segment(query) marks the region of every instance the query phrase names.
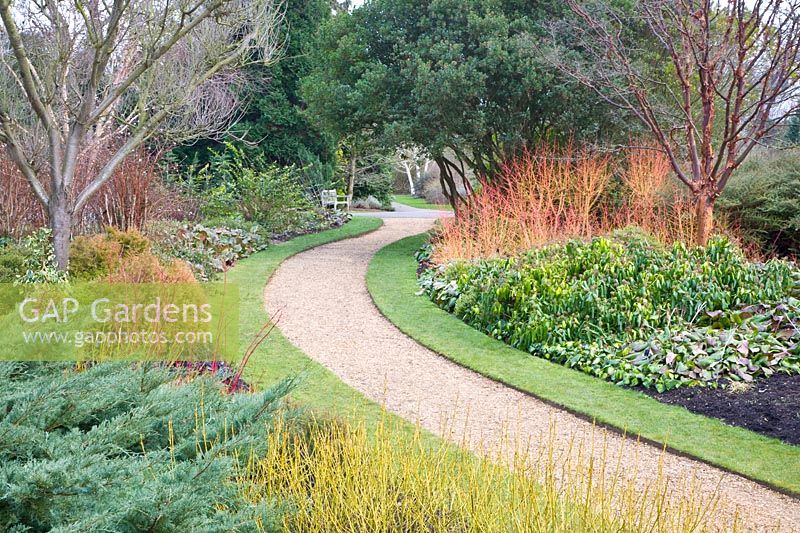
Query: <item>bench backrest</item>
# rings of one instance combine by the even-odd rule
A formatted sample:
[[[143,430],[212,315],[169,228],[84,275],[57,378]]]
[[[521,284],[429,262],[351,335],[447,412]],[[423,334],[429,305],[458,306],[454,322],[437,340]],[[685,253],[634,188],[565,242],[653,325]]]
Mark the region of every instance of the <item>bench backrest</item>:
[[[321,200],[323,204],[334,204],[337,200],[337,194],[336,190],[323,190],[321,193]]]

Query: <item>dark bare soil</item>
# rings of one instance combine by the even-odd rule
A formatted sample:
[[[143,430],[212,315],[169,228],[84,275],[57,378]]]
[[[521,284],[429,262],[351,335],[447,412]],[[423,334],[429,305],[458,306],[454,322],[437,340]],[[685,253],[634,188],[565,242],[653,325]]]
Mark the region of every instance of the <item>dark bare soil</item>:
[[[701,387],[681,388],[660,394],[653,390],[641,391],[664,403],[682,406],[693,412],[720,419],[729,424],[746,428],[759,433],[782,440],[791,444],[800,445],[800,375],[777,374],[769,378],[756,381],[744,390],[714,389]]]

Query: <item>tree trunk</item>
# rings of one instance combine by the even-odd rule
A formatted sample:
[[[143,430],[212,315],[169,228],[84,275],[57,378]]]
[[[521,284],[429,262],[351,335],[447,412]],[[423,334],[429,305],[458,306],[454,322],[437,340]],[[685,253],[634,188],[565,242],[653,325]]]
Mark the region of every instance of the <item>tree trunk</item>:
[[[69,250],[72,222],[72,217],[66,199],[59,199],[56,194],[51,195],[49,210],[49,221],[52,232],[52,237],[55,257],[58,269],[62,271],[67,271],[69,266]]]
[[[353,150],[351,154],[350,167],[350,171],[348,183],[348,187],[347,194],[352,198],[353,193],[354,189],[354,184],[356,175],[357,163],[355,150]]]
[[[403,162],[409,185],[410,194],[415,197],[416,193],[413,176],[410,166],[407,162]]]
[[[714,200],[705,193],[701,193],[696,199],[696,228],[695,241],[698,246],[706,246],[711,235],[713,227],[713,218]]]
[[[440,184],[444,195],[447,199],[453,209],[455,214],[458,215],[459,194],[450,169],[447,165],[445,157],[442,157],[435,160],[439,169]]]

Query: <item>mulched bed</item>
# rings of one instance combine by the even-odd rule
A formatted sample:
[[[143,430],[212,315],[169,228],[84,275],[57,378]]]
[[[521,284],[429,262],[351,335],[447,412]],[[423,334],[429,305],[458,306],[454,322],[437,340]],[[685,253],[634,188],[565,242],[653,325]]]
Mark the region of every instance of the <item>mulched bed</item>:
[[[800,445],[800,375],[777,374],[767,379],[757,380],[748,390],[736,391],[698,387],[680,388],[660,394],[653,390],[640,390],[646,394],[664,403],[682,406],[693,412],[720,419],[729,424],[746,428],[759,433],[782,440],[791,444]]]

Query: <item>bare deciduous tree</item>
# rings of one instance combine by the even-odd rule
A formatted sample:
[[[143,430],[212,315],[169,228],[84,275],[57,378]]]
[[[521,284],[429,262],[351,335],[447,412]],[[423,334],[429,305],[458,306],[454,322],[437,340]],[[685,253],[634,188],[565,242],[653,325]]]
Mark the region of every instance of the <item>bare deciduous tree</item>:
[[[567,0],[577,17],[577,23],[567,25],[565,42],[582,51],[586,60],[570,61],[564,53],[557,59],[562,70],[591,88],[609,102],[634,114],[652,131],[660,148],[667,154],[673,170],[694,196],[697,222],[696,243],[705,245],[712,229],[714,204],[735,170],[770,131],[798,110],[798,90],[800,86],[800,2],[793,0],[644,0],[635,4],[635,14],[623,15],[603,1],[590,2]],[[632,16],[655,38],[659,51],[668,58],[670,80],[660,77],[642,60],[643,52],[627,35]]]
[[[239,108],[234,87],[241,76],[238,69],[245,61],[273,61],[282,46],[279,31],[283,10],[279,0],[90,0],[57,2],[50,0],[0,0],[0,19],[3,31],[0,37],[0,140],[48,213],[58,266],[66,270],[73,217],[107,181],[121,161],[137,147],[152,139],[173,143],[222,134],[236,117]],[[96,159],[112,139],[121,140],[112,154],[97,165]],[[76,180],[79,167],[101,169],[85,180]]]
[[[412,146],[401,147],[396,153],[397,162],[407,177],[411,196],[416,195],[416,182],[427,174],[432,161],[420,146]]]

